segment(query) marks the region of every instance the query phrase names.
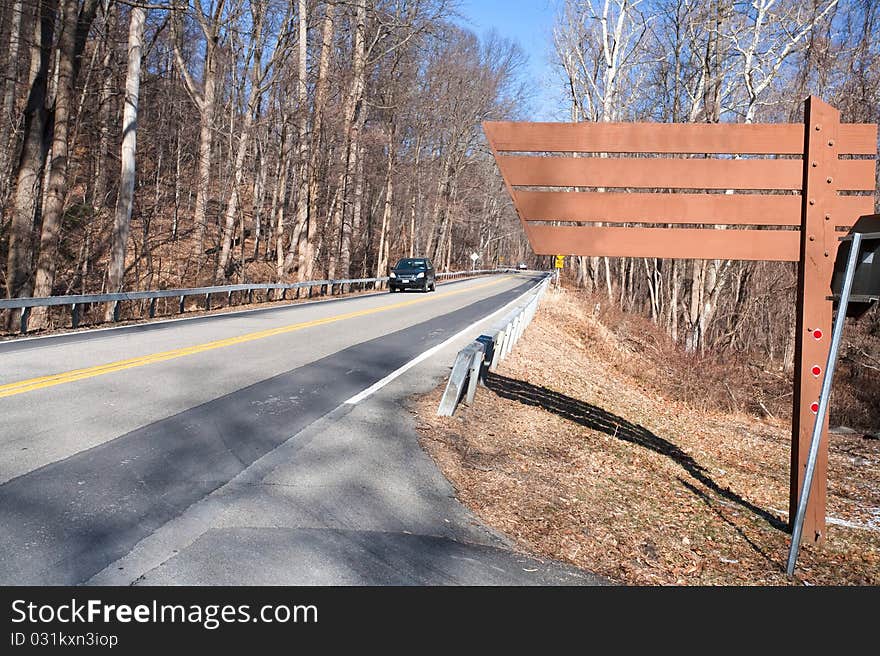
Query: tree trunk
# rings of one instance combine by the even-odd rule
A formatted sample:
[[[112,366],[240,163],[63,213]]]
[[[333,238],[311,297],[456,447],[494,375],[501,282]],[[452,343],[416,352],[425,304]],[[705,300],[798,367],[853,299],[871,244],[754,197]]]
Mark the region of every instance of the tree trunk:
[[[102,69],[103,77],[101,87],[99,104],[100,132],[98,152],[95,162],[95,181],[93,189],[92,203],[95,208],[105,208],[108,203],[107,192],[108,170],[107,160],[110,146],[110,129],[112,88],[113,80],[112,61],[113,49],[108,42],[106,36],[102,44],[104,51],[102,62]],[[109,17],[105,25],[105,33],[110,31]]]
[[[281,175],[278,181],[278,186],[277,213],[275,221],[275,250],[276,280],[281,283],[284,273],[284,235],[285,215],[288,204],[288,176],[290,171],[292,154],[289,149],[284,156],[281,172]]]
[[[307,60],[308,54],[307,27],[308,5],[307,0],[299,0],[298,51],[297,94],[299,116],[298,127],[298,156],[300,167],[297,195],[297,218],[285,267],[290,267],[303,248],[303,240],[308,241],[308,233],[310,204],[309,193],[309,182],[311,175],[310,157],[308,139],[308,129],[309,117],[307,91]]]
[[[360,125],[362,118],[362,97],[364,89],[365,57],[366,0],[356,0],[357,4],[352,55],[352,82],[345,102],[343,127],[344,133],[344,142],[340,152],[340,174],[336,192],[340,197],[332,217],[330,228],[329,277],[334,278],[337,273],[347,278],[350,259],[351,224],[346,222],[346,213],[350,184],[354,174],[355,157],[354,152],[358,146],[360,138]]]
[[[236,221],[240,205],[239,191],[243,177],[245,161],[250,141],[251,133],[259,111],[260,100],[267,72],[272,65],[264,69],[262,65],[264,13],[260,12],[256,14],[252,12],[253,24],[251,35],[252,50],[248,56],[253,58],[251,85],[247,102],[245,119],[238,143],[231,184],[231,192],[227,204],[224,218],[221,249],[214,277],[216,281],[227,278]],[[236,115],[233,109],[231,116]]]
[[[211,159],[213,143],[213,127],[216,99],[216,64],[212,53],[206,56],[204,67],[204,93],[201,114],[198,157],[198,172],[196,184],[196,196],[194,214],[195,239],[194,254],[200,264],[204,256],[204,247],[207,228],[207,208],[210,192],[211,170]]]
[[[356,162],[355,171],[355,180],[354,195],[352,209],[351,232],[351,252],[352,256],[357,253],[357,249],[362,241],[361,236],[361,226],[363,218],[364,188],[365,183],[364,174],[364,155],[363,148],[359,143],[357,148],[354,153]],[[365,271],[364,267],[361,267],[361,274]],[[352,273],[350,264],[349,269],[349,275]]]
[[[78,2],[71,0],[65,3],[58,45],[58,82],[54,102],[55,107],[52,122],[52,160],[48,183],[48,192],[43,210],[40,247],[36,270],[34,294],[38,296],[51,296],[54,284],[58,255],[58,246],[68,182],[68,155],[69,137],[73,114],[72,107],[76,77],[85,40],[98,7],[98,0],[86,0],[80,12]],[[34,308],[32,317],[34,328],[46,327],[47,308]]]
[[[204,245],[207,226],[207,208],[210,195],[211,165],[213,146],[213,126],[216,107],[218,65],[217,60],[217,49],[220,42],[221,23],[226,0],[217,0],[210,17],[202,13],[200,3],[196,3],[195,17],[205,38],[202,83],[199,89],[187,68],[180,48],[179,19],[178,12],[173,12],[170,20],[173,42],[173,50],[177,66],[190,96],[200,112],[200,126],[194,219],[195,237],[193,241],[193,254],[199,272],[204,259]]]
[[[448,186],[451,167],[451,157],[447,157],[443,159],[441,166],[441,174],[438,180],[436,198],[427,240],[424,251],[426,255],[434,255],[433,251],[441,212],[448,192]]]
[[[5,81],[3,98],[0,110],[0,213],[5,204],[9,181],[8,172],[12,157],[11,150],[13,142],[15,118],[14,114],[15,106],[15,93],[19,60],[18,56],[22,23],[22,0],[14,0],[11,12],[11,20],[8,44]]]
[[[315,99],[312,130],[311,155],[308,168],[308,198],[309,206],[307,231],[299,252],[298,265],[298,277],[300,281],[312,279],[316,252],[317,227],[318,175],[318,158],[322,150],[323,133],[323,122],[328,94],[328,81],[335,26],[335,2],[326,2],[322,27],[322,41],[315,95]]]
[[[254,232],[254,243],[252,253],[252,258],[255,262],[259,256],[260,242],[262,238],[262,216],[265,197],[266,181],[266,164],[264,151],[264,147],[261,137],[256,140],[256,174],[254,179],[252,209]]]
[[[393,134],[393,130],[389,130],[388,151],[385,186],[385,200],[380,231],[378,257],[375,277],[382,277],[387,275],[389,249],[388,242],[388,229],[391,220],[393,207],[393,163],[394,159],[393,148],[394,139]]]
[[[33,42],[31,46],[31,83],[25,112],[24,137],[19,161],[9,238],[6,283],[8,297],[29,296],[32,290],[30,278],[34,236],[40,208],[37,199],[42,196],[42,180],[48,146],[44,137],[48,116],[46,102],[48,87],[49,63],[52,46],[52,40],[57,11],[57,0],[48,0],[39,4],[36,16]],[[8,328],[12,326],[13,312],[7,314]]]
[[[108,291],[114,293],[122,290],[124,282],[125,262],[134,197],[136,170],[137,125],[144,27],[146,10],[139,7],[131,7],[128,41],[128,65],[126,79],[122,131],[123,137],[121,153],[120,188],[115,210],[113,236],[108,273]],[[111,320],[113,313],[112,303],[105,308],[105,320]]]
[[[413,167],[413,174],[414,180],[410,196],[410,214],[409,247],[408,254],[411,258],[415,256],[416,244],[416,222],[417,204],[421,191],[420,165],[422,137],[420,133],[416,140],[415,151],[415,159]]]

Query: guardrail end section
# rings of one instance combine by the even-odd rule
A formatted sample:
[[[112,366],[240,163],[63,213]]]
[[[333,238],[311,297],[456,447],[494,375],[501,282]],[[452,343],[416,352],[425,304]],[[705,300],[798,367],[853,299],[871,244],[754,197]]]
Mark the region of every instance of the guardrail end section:
[[[462,349],[457,355],[448,382],[437,411],[438,416],[452,416],[461,398],[465,383],[473,366],[473,358],[478,351],[482,355],[484,345],[475,342]]]

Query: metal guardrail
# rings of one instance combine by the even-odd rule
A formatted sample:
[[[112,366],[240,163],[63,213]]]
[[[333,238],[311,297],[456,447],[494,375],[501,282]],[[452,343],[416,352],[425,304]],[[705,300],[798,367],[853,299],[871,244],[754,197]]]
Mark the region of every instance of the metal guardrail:
[[[247,295],[247,304],[254,303],[254,292],[266,291],[266,300],[287,300],[289,291],[295,291],[295,298],[299,298],[303,289],[308,290],[308,297],[312,297],[314,288],[319,288],[318,295],[344,295],[346,284],[350,293],[358,286],[364,291],[370,283],[376,289],[380,289],[388,281],[388,277],[315,280],[292,283],[260,283],[191,288],[137,291],[112,293],[0,299],[0,311],[20,309],[20,333],[26,333],[31,308],[68,305],[71,309],[71,322],[73,329],[79,326],[83,306],[100,303],[113,303],[113,322],[119,321],[119,303],[125,301],[150,300],[148,316],[153,319],[156,315],[157,299],[178,297],[178,315],[185,312],[185,298],[193,296],[204,296],[204,310],[211,310],[211,295],[227,293],[227,306],[232,305],[232,293],[243,292]],[[438,279],[453,279],[508,272],[513,269],[467,270],[435,274]]]
[[[490,330],[469,344],[457,354],[448,382],[437,411],[437,416],[452,416],[462,399],[469,406],[474,400],[478,383],[485,380],[485,371],[494,371],[498,365],[510,352],[534,317],[540,300],[550,283],[552,274],[548,273],[542,281],[530,292],[528,297],[492,326]]]

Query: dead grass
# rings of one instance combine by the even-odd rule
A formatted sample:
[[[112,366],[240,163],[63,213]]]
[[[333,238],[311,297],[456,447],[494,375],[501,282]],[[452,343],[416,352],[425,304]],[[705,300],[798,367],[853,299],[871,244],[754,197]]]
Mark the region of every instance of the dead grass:
[[[529,551],[568,562],[628,584],[745,585],[783,585],[789,582],[783,571],[789,540],[784,524],[788,498],[788,425],[783,420],[714,408],[712,402],[687,402],[665,395],[661,382],[667,380],[697,388],[703,372],[676,362],[654,362],[656,344],[633,333],[625,338],[599,320],[580,293],[550,292],[532,326],[471,407],[461,407],[454,418],[435,417],[441,387],[415,400],[423,443],[456,488],[460,499],[487,523],[509,535]],[[802,548],[796,582],[827,585],[875,585],[880,583],[880,442],[857,435],[834,435],[830,447],[828,512],[833,521],[861,526],[829,525],[825,546]]]

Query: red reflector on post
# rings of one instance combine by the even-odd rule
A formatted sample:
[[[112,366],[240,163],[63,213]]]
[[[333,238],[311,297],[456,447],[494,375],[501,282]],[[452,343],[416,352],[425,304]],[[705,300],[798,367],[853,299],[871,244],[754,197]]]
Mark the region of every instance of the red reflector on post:
[[[810,407],[811,411],[815,414],[817,414],[818,413],[819,405],[817,402],[813,402]]]
[[[822,371],[820,367],[816,365],[814,365],[811,370],[811,372],[814,376],[819,377]]]
[[[813,334],[814,338],[818,340],[822,338],[823,334],[821,330],[817,329],[813,331]]]

